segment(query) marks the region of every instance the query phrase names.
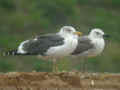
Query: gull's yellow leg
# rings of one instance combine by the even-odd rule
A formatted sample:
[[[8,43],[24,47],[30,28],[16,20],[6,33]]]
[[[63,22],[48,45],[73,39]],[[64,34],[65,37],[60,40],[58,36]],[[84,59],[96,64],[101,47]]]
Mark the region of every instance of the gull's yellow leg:
[[[58,67],[57,62],[55,57],[53,60],[53,72],[57,73],[58,71]]]

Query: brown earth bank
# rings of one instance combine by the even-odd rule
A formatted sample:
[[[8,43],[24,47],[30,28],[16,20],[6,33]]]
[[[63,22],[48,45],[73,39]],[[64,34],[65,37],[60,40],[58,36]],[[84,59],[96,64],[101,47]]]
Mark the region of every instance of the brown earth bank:
[[[59,73],[45,72],[10,72],[8,73],[0,74],[0,90],[120,90],[120,74],[104,73],[90,73],[72,72],[63,72]]]

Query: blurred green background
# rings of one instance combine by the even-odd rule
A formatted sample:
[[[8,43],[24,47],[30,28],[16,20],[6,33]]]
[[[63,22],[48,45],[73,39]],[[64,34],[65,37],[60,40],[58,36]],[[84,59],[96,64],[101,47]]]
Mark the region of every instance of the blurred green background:
[[[97,72],[110,72],[119,73],[120,71],[120,0],[0,0],[0,52],[2,55],[2,52],[10,49],[10,48],[14,49],[15,48],[19,45],[21,41],[28,39],[29,39],[38,35],[46,33],[50,33],[59,31],[60,27],[64,26],[65,25],[71,25],[77,29],[79,31],[85,32],[83,33],[87,35],[89,31],[93,28],[99,28],[103,29],[106,33],[110,34],[111,36],[112,37],[107,40],[107,45],[103,53],[99,56],[91,58],[85,61],[86,65],[87,63],[88,71]],[[0,72],[8,72],[15,71],[24,72],[22,71],[28,72],[35,71],[33,70],[40,71],[48,71],[48,72],[52,70],[52,62],[50,61],[40,59],[35,56],[2,56],[1,54],[0,59]],[[69,71],[76,70],[81,71],[81,66],[82,64],[80,59],[79,58],[75,59],[65,58],[63,60],[58,62],[59,64],[59,68],[60,70]]]

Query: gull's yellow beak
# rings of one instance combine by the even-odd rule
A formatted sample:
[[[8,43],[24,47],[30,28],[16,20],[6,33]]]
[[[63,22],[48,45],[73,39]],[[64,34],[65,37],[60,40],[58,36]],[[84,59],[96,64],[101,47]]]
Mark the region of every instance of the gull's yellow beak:
[[[77,32],[73,33],[79,36],[83,35],[83,33],[81,32]]]

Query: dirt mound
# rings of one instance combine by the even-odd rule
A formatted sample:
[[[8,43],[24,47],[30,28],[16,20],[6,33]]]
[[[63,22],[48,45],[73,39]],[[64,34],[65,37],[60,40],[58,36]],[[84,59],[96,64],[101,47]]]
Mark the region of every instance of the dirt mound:
[[[30,72],[32,73],[24,72],[9,72],[11,73],[1,74],[0,75],[0,90],[2,89],[3,90],[40,90],[40,88],[79,88],[87,90],[97,90],[95,89],[100,90],[98,89],[103,90],[120,90],[120,75],[118,74],[113,74],[105,73],[107,74],[95,73],[89,73],[71,72],[54,73],[42,72]],[[13,89],[10,89],[11,88]]]

